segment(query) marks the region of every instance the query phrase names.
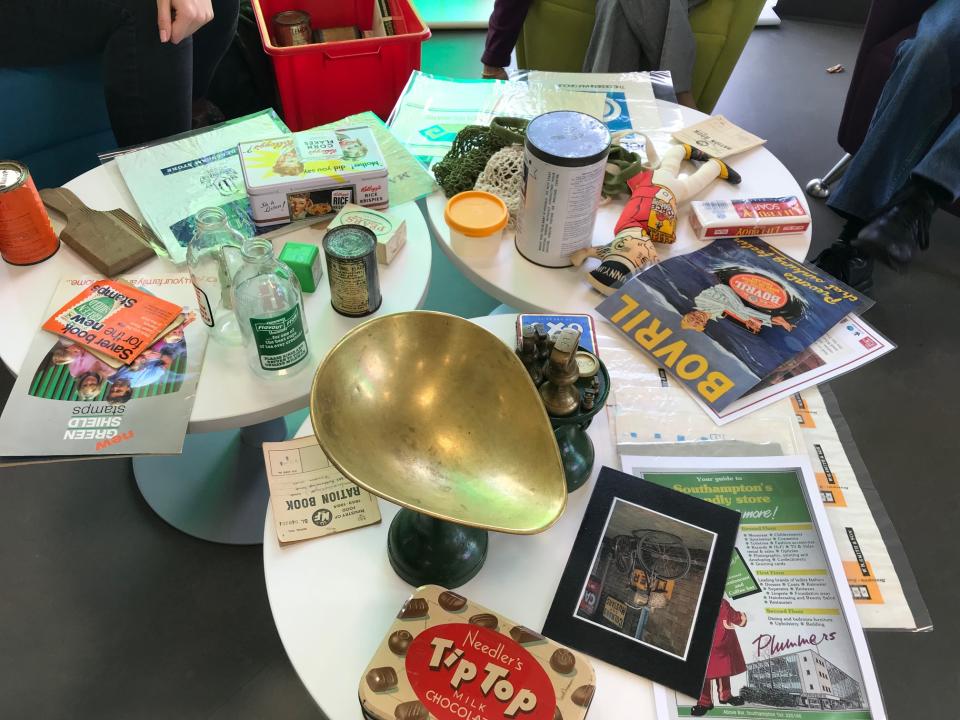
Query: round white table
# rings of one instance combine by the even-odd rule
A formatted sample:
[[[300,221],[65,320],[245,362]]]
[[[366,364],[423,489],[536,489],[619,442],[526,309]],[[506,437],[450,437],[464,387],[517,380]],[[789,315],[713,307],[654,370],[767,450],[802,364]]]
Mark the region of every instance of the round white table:
[[[268,497],[260,441],[285,439],[286,430],[281,416],[306,407],[313,374],[308,367],[293,377],[266,382],[249,371],[243,347],[229,347],[210,341],[207,347],[183,452],[181,456],[135,457],[134,469],[139,487],[152,508],[169,523],[187,533],[211,541],[254,545],[262,540],[262,520]],[[63,277],[99,274],[64,243],[53,257],[37,265],[19,267],[0,262],[0,304],[4,309],[4,331],[0,337],[0,357],[12,372],[19,373],[27,348],[44,318],[57,282]],[[383,299],[378,315],[420,308],[426,296],[431,265],[431,244],[424,218],[416,204],[411,202],[390,209],[407,223],[407,243],[390,265],[378,267]],[[328,282],[324,277],[314,293],[303,295],[312,362],[315,366],[347,331],[367,318],[347,318],[332,310]],[[121,208],[139,218],[139,212],[114,162],[80,175],[65,185],[91,208],[105,210]],[[130,273],[161,274],[187,271],[158,256],[132,269]],[[285,241],[318,244],[320,231],[307,227],[274,238],[277,254]],[[56,213],[50,213],[58,233],[64,224]]]
[[[495,245],[475,240],[453,240],[444,219],[446,197],[439,191],[425,200],[428,219],[440,247],[459,270],[482,290],[509,306],[525,312],[583,312],[598,305],[603,297],[582,278],[586,267],[546,268],[527,261],[515,248],[513,231],[505,231],[501,242]],[[795,195],[805,203],[803,191],[785,166],[763,146],[729,158],[731,165],[742,177],[741,185],[734,185],[718,180],[695,199],[701,200]],[[695,238],[683,208],[681,208],[676,244],[656,246],[661,259],[693,251],[705,244]],[[593,245],[605,245],[614,238],[613,230],[624,203],[617,200],[599,208],[593,236]],[[804,260],[811,242],[811,228],[806,233],[765,238],[768,242],[797,260]],[[681,112],[685,126],[707,118],[704,113],[658,100],[665,112]],[[585,265],[592,268],[596,261],[588,260]]]
[[[264,569],[268,597],[280,638],[298,675],[318,705],[331,720],[360,717],[357,695],[362,673],[411,588],[394,573],[388,561],[386,547],[387,531],[398,506],[379,500],[382,524],[282,547],[278,541],[270,507],[263,527]],[[616,451],[605,411],[599,412],[588,430],[597,451],[591,480],[569,496],[567,508],[558,522],[547,532],[531,536],[490,533],[489,555],[480,573],[457,592],[532,628],[542,628],[601,466],[618,467]],[[653,683],[595,658],[598,686],[589,715],[598,719],[654,717]],[[515,315],[499,315],[473,319],[511,345],[515,344]],[[297,435],[313,432],[308,419]]]

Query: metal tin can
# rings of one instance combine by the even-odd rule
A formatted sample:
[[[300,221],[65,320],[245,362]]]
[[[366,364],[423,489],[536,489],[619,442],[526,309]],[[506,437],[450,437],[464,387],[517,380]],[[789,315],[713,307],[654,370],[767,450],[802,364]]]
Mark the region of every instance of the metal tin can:
[[[17,161],[0,161],[0,254],[7,263],[15,265],[29,265],[44,261],[57,252],[60,243],[40,198],[36,187],[27,167]]]
[[[566,267],[571,265],[569,255],[590,246],[600,198],[606,160],[611,140],[608,129],[602,122],[586,114],[573,111],[555,111],[538,116],[530,122],[526,131],[523,186],[523,203],[517,217],[516,246],[521,255],[532,262],[546,267]]]
[[[309,14],[303,11],[293,10],[276,13],[272,20],[275,42],[277,46],[285,47],[312,44],[312,34],[310,24],[311,18]]]
[[[351,317],[360,317],[372,314],[381,306],[382,298],[379,283],[376,255],[377,237],[371,230],[361,225],[347,224],[330,229],[322,240],[326,260],[332,307],[340,314]]]

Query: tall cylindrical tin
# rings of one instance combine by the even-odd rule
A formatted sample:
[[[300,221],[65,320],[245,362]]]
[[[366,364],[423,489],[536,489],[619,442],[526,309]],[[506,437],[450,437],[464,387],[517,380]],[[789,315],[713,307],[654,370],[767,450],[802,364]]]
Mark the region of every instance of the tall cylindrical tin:
[[[290,10],[276,13],[272,20],[275,45],[283,47],[311,44],[313,40],[310,24],[311,18],[309,14],[303,11],[295,10]]]
[[[27,167],[17,161],[0,161],[0,254],[7,263],[15,265],[28,265],[38,263],[51,257],[59,249],[59,241],[40,198],[36,187]]]
[[[569,255],[592,244],[592,235],[603,182],[605,163],[611,140],[609,132],[604,124],[589,115],[573,111],[556,111],[537,116],[529,124],[526,130],[523,193],[523,203],[517,218],[516,245],[519,253],[532,262],[549,267],[566,267],[570,265]]]
[[[377,237],[371,230],[361,225],[345,224],[329,230],[322,241],[327,264],[327,273],[330,289],[332,307],[340,314],[352,317],[362,317],[373,313],[379,308],[382,301],[376,256]]]

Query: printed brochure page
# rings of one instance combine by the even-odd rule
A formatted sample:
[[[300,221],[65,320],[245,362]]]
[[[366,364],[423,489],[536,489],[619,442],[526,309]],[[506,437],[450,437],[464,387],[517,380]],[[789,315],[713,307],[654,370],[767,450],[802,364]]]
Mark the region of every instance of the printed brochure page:
[[[931,621],[922,601],[914,609],[908,599],[904,584],[912,581],[909,567],[895,567],[888,545],[858,480],[820,392],[814,388],[797,394],[791,399],[792,411],[800,429],[801,441],[815,470],[815,477],[839,552],[844,570],[862,625],[869,629],[906,630],[931,630]],[[899,543],[894,533],[891,541]]]
[[[737,458],[659,458],[622,456],[623,471],[647,480],[741,512],[741,524],[704,683],[698,699],[657,687],[658,717],[662,720],[701,716],[749,720],[883,720],[885,713],[866,643],[851,595],[842,589],[846,579],[809,464],[803,457]]]

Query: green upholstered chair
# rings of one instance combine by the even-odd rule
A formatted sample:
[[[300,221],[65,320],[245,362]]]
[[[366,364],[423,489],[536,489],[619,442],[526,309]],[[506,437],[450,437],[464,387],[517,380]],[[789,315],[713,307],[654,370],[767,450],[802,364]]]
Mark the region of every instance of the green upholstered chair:
[[[764,0],[708,0],[691,11],[690,20],[697,44],[697,55],[694,69],[692,93],[699,109],[708,113],[712,111],[739,58],[764,4]],[[534,0],[527,16],[517,47],[518,66],[523,69],[579,72],[588,47],[594,21],[595,0]]]

